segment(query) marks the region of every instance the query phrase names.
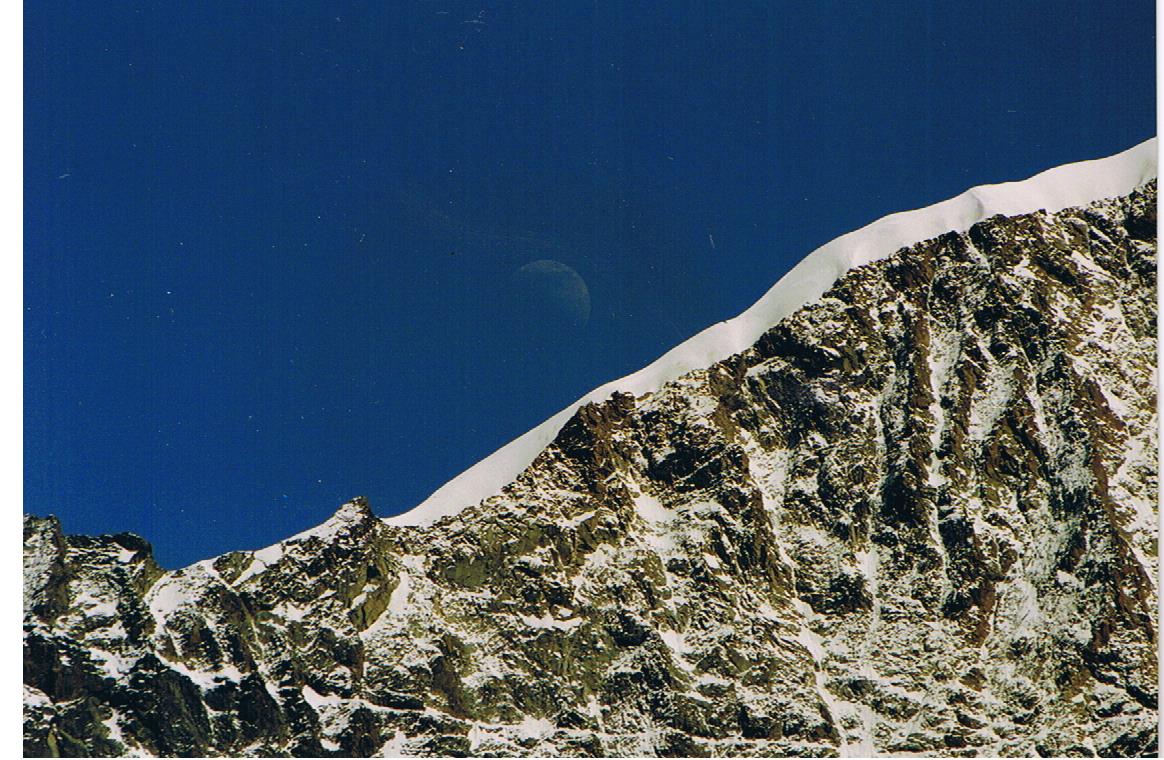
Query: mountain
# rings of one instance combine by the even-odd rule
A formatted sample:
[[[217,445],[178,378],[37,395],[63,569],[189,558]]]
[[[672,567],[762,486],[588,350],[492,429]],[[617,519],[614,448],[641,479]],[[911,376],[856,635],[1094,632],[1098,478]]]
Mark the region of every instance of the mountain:
[[[26,754],[559,755],[1143,755],[1157,749],[1156,145],[1153,141],[1112,158],[1062,167],[1024,182],[978,189],[931,208],[886,218],[812,253],[747,313],[702,333],[637,374],[603,387],[460,476],[411,513],[381,521],[361,498],[344,505],[325,524],[260,551],[234,552],[171,572],[159,568],[139,536],[66,536],[55,518],[24,517],[24,717]]]

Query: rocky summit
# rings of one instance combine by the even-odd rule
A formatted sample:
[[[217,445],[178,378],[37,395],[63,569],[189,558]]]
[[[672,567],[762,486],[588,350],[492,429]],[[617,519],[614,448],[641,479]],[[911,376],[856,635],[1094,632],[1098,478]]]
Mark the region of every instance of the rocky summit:
[[[851,270],[744,351],[639,396],[621,393],[579,408],[529,467],[497,494],[426,526],[388,525],[356,498],[316,528],[259,551],[235,552],[169,572],[155,564],[148,543],[135,535],[67,536],[53,517],[24,520],[24,747],[36,755],[824,756],[885,754],[1139,756],[1157,751],[1157,646],[1156,187],[1154,179],[1129,194],[1055,212],[991,217]]]

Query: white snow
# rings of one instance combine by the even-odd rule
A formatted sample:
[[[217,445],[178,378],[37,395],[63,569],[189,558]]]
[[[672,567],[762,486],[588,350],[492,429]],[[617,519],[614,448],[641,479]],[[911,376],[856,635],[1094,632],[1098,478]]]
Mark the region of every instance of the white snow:
[[[138,658],[128,659],[116,653],[97,647],[92,647],[89,651],[90,656],[97,661],[105,675],[111,678],[118,679],[130,672]]]
[[[940,403],[953,368],[959,359],[961,342],[949,338],[937,324],[932,324],[931,329],[931,351],[930,380],[932,399],[930,406],[932,425],[930,438],[931,448],[928,469],[929,484],[938,488],[945,483],[946,479],[941,471],[941,463],[938,456],[946,426],[945,411]],[[935,531],[937,522],[935,518],[933,525]]]
[[[662,640],[666,645],[676,656],[676,662],[685,669],[692,669],[684,660],[684,656],[693,652],[693,647],[687,642],[685,634],[679,632],[667,630],[662,630],[659,634]]]
[[[649,529],[643,537],[650,548],[661,557],[666,557],[675,554],[677,550],[677,536],[672,533],[672,526],[675,521],[677,514],[663,505],[658,499],[647,493],[640,491],[632,491],[637,512],[647,525]]]
[[[871,635],[875,633],[880,624],[881,602],[879,591],[879,583],[880,557],[875,543],[869,542],[870,551],[854,551],[854,556],[865,580],[867,588],[873,600],[869,625],[869,634]]]
[[[1155,138],[1108,158],[1070,164],[1050,169],[1024,181],[976,187],[946,201],[922,209],[890,215],[836,239],[812,252],[775,284],[761,299],[739,316],[707,328],[636,373],[601,386],[449,481],[413,510],[385,519],[390,524],[402,526],[427,526],[495,494],[520,474],[556,435],[577,408],[587,403],[605,401],[615,390],[640,395],[654,391],[694,369],[706,367],[750,347],[770,327],[816,299],[849,270],[889,256],[901,248],[953,231],[964,232],[976,223],[994,215],[1019,215],[1043,209],[1051,213],[1101,199],[1124,195],[1156,176],[1157,142]]]
[[[660,503],[657,498],[645,493],[641,493],[634,496],[634,502],[639,515],[648,523],[665,523],[669,522],[674,518],[674,514]]]
[[[569,528],[576,528],[588,520],[596,514],[596,510],[591,510],[574,517],[562,521],[562,526]]]
[[[281,619],[290,622],[302,622],[306,617],[310,610],[306,608],[292,603],[288,601],[284,601],[274,607],[272,612]]]
[[[554,732],[556,728],[554,724],[550,721],[545,719],[540,719],[526,716],[521,723],[517,725],[517,733],[521,738],[526,739],[540,738]]]
[[[388,740],[379,751],[378,756],[387,758],[406,757],[405,752],[405,745],[407,738],[403,731],[397,729],[392,739]]]
[[[409,608],[409,601],[411,590],[411,582],[410,575],[407,571],[402,569],[399,578],[398,584],[391,593],[387,607],[388,611],[395,615],[401,615],[407,612]]]
[[[305,701],[314,709],[318,711],[322,708],[330,706],[340,706],[345,702],[342,698],[330,695],[328,696],[321,695],[308,685],[302,686],[302,693]]]
[[[475,753],[481,745],[487,741],[507,742],[515,739],[521,741],[537,740],[541,741],[555,732],[557,728],[552,721],[526,715],[520,723],[510,724],[500,724],[480,722],[474,722],[467,735],[470,742],[470,750]],[[538,755],[543,753],[534,753]]]
[[[27,708],[41,708],[45,709],[50,708],[53,704],[52,700],[43,692],[24,683],[23,688],[23,705]]]
[[[235,581],[235,585],[240,585],[250,579],[264,572],[271,566],[279,562],[284,557],[283,543],[278,543],[253,552],[251,564],[245,570]]]
[[[276,544],[254,552],[253,555],[254,559],[260,561],[269,566],[275,564],[282,558],[284,554],[282,544]]]
[[[147,594],[145,599],[155,620],[164,625],[165,620],[176,610],[191,603],[191,597],[182,579],[171,575],[162,578]]]
[[[123,757],[152,757],[147,753],[141,748],[133,744],[131,739],[125,736],[121,724],[122,719],[120,713],[116,710],[112,710],[110,716],[101,722],[106,728],[109,734],[109,738],[124,745],[124,750]]]
[[[100,618],[106,618],[117,619],[119,614],[115,600],[104,599],[94,594],[101,590],[82,585],[75,593],[71,611],[76,610],[83,612],[83,617],[91,619]],[[71,581],[70,588],[79,585],[81,581]]]
[[[534,617],[523,614],[519,616],[522,621],[527,627],[545,629],[570,630],[583,623],[585,619],[576,617],[560,620],[545,616],[535,618]]]
[[[226,681],[240,682],[245,676],[235,666],[228,664],[223,665],[213,670],[200,670],[191,668],[183,663],[171,660],[158,653],[159,659],[172,669],[187,677],[201,689],[205,691],[213,690]]]
[[[341,506],[333,516],[324,522],[316,526],[295,535],[282,542],[284,544],[303,542],[311,538],[316,538],[325,542],[340,533],[348,530],[359,523],[362,518],[361,508],[355,502],[350,502]]]

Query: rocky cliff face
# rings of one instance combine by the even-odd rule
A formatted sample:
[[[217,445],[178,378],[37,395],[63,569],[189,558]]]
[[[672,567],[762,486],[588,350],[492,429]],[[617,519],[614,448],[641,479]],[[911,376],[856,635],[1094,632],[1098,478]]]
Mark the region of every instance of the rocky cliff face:
[[[64,536],[55,519],[25,518],[25,750],[37,754],[835,755],[880,753],[1141,755],[1157,744],[1156,190],[1154,181],[1131,195],[1061,212],[990,219],[851,271],[821,299],[779,323],[749,350],[640,398],[620,394],[580,409],[532,465],[503,492],[425,529],[388,526],[357,498],[320,527],[258,552],[236,552],[171,572],[158,568],[141,538]]]

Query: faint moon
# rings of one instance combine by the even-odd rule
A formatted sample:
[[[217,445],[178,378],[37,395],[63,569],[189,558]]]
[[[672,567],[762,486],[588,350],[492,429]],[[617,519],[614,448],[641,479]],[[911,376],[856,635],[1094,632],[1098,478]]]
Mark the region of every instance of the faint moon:
[[[590,295],[585,281],[574,269],[556,260],[542,259],[525,264],[514,272],[511,279],[515,299],[521,299],[515,305],[520,312],[532,318],[539,318],[552,323],[580,327],[587,323],[591,310]]]

